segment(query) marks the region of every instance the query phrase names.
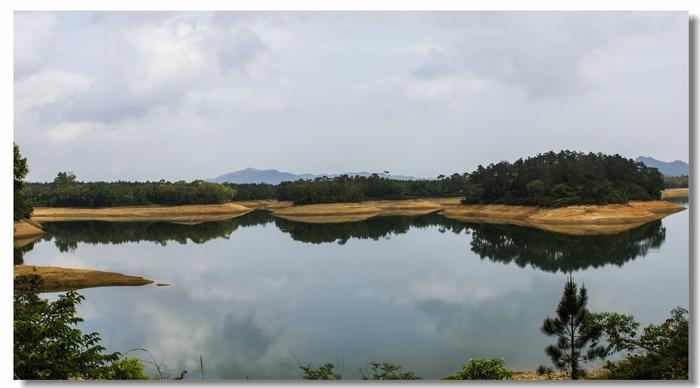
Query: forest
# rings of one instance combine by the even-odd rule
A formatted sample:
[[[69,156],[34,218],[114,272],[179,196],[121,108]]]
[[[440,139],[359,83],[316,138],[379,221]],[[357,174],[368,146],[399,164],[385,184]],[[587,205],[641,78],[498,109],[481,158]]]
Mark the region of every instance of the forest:
[[[311,180],[286,181],[276,185],[261,183],[254,184],[214,183],[201,180],[169,182],[163,180],[156,182],[79,182],[73,173],[60,172],[52,183],[24,183],[23,195],[31,205],[55,207],[103,207],[114,206],[212,204],[248,200],[273,199],[292,202],[299,205],[324,203],[359,202],[366,200],[393,200],[438,197],[462,197],[465,204],[499,204],[559,207],[572,205],[625,203],[631,200],[646,200],[659,199],[661,190],[672,185],[680,185],[684,183],[666,180],[657,170],[618,155],[567,151],[549,152],[513,162],[503,161],[484,167],[480,165],[471,173],[440,175],[435,179],[399,180],[386,178],[382,175],[322,177]]]
[[[480,165],[469,176],[468,192],[463,202],[467,204],[487,204],[532,205],[546,207],[559,207],[572,205],[591,204],[603,205],[614,203],[625,203],[630,200],[646,200],[659,199],[664,186],[663,177],[658,170],[618,155],[607,155],[600,153],[584,153],[566,150],[557,153],[549,152],[524,159],[519,159],[512,163],[504,161],[484,167]]]
[[[167,182],[163,180],[156,182],[130,182],[126,181],[110,182],[83,182],[77,181],[73,173],[60,172],[52,183],[25,183],[24,196],[33,206],[64,207],[85,207],[90,208],[116,206],[156,205],[218,204],[233,201],[236,193],[233,188],[219,184],[211,183],[200,180],[189,182],[182,181],[176,182]]]

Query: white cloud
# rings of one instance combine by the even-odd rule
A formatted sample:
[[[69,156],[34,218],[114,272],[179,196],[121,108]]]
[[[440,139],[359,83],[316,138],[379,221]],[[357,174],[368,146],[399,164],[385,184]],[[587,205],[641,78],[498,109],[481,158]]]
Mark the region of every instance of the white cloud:
[[[63,101],[75,96],[85,94],[90,88],[94,81],[92,78],[83,75],[54,70],[47,70],[33,74],[20,80],[15,83],[15,108],[18,113],[24,112],[34,108]]]
[[[47,130],[48,137],[55,143],[64,143],[76,140],[83,137],[104,127],[104,125],[100,123],[88,122],[67,122],[52,127]]]
[[[42,61],[46,59],[47,50],[55,35],[54,29],[56,22],[56,18],[53,14],[45,13],[38,13],[16,12],[14,19],[14,68],[16,77],[24,74],[39,65]]]

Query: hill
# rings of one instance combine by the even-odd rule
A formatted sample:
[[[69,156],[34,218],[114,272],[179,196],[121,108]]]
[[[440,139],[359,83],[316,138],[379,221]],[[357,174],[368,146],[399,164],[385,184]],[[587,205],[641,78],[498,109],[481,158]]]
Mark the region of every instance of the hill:
[[[219,176],[211,180],[212,182],[219,183],[237,183],[241,184],[248,183],[261,183],[278,184],[284,181],[293,181],[301,179],[312,179],[316,176],[312,174],[294,174],[289,172],[279,171],[275,169],[261,170],[250,168],[245,169],[229,173]]]
[[[660,171],[659,172],[665,176],[687,176],[689,173],[689,165],[683,161],[677,160],[670,162],[666,162],[662,161],[649,157],[640,156],[635,159],[636,162],[643,162],[646,166],[656,168]]]
[[[285,181],[308,180],[320,177],[328,177],[333,178],[341,175],[358,176],[368,177],[372,173],[364,172],[351,172],[340,174],[297,174],[281,171],[275,169],[261,170],[253,168],[247,168],[245,169],[236,171],[219,176],[210,180],[211,182],[220,183],[235,183],[239,184],[250,183],[267,183],[275,185]],[[400,180],[412,180],[416,179],[415,177],[399,175],[387,175],[388,178]]]

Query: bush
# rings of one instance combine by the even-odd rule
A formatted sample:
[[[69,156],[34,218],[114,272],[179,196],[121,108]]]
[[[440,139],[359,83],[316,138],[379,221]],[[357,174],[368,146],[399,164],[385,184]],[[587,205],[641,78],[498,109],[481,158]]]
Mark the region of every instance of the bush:
[[[362,376],[363,380],[416,380],[421,379],[412,371],[401,372],[402,367],[401,366],[389,363],[382,363],[371,362],[372,376]]]
[[[342,378],[340,374],[337,374],[334,370],[335,367],[333,363],[326,363],[316,368],[311,365],[301,366],[300,365],[300,369],[304,372],[302,378],[306,380],[339,380]]]
[[[512,377],[512,371],[504,367],[505,360],[503,358],[483,359],[470,358],[468,364],[462,365],[462,370],[456,374],[444,377],[443,380],[510,380]]]
[[[103,354],[105,348],[100,345],[101,338],[98,333],[83,334],[75,326],[83,320],[75,316],[76,306],[85,298],[76,292],[72,291],[59,295],[57,300],[52,302],[39,298],[37,292],[41,280],[36,276],[17,277],[14,298],[14,374],[17,379],[44,379],[53,380],[75,378],[96,379],[101,378],[107,371],[108,365],[120,358],[118,353]]]
[[[149,378],[145,373],[143,363],[137,358],[126,357],[115,361],[110,364],[103,373],[101,377],[102,379],[111,380],[148,380]]]
[[[637,337],[637,330],[639,325],[632,316],[613,313],[600,313],[593,316],[597,324],[602,326],[609,354],[619,351],[627,351],[628,355],[622,360],[615,362],[607,362],[604,368],[608,370],[606,379],[653,379],[688,380],[688,310],[678,307],[671,311],[671,316],[659,325],[651,324],[644,328],[641,334]]]

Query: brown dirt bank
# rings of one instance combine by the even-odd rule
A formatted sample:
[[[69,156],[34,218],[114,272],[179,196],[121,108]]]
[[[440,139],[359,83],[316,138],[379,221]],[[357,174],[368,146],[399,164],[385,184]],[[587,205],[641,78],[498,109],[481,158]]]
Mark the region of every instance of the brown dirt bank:
[[[570,380],[569,372],[556,370],[552,372],[553,373],[540,375],[536,372],[532,371],[514,371],[512,375],[512,380],[529,381],[552,380]],[[598,380],[604,378],[607,371],[602,368],[597,368],[599,369],[587,370],[585,379],[590,380]]]
[[[665,201],[631,201],[626,204],[600,205],[582,205],[559,208],[542,208],[526,206],[494,205],[462,205],[448,208],[441,212],[446,217],[470,223],[510,224],[537,228],[549,231],[574,235],[590,235],[618,233],[664,217],[668,215],[685,209],[684,207]]]
[[[41,226],[39,223],[29,220],[21,220],[14,223],[14,227],[13,246],[16,248],[24,246],[41,237],[44,232],[41,228]]]
[[[152,281],[141,277],[135,276],[124,275],[120,273],[99,271],[87,269],[66,268],[45,266],[23,265],[14,265],[14,277],[25,275],[38,275],[42,280],[41,291],[48,292],[64,291],[85,288],[112,286],[138,286],[152,283]]]
[[[294,204],[290,201],[264,200],[251,200],[247,201],[235,201],[231,203],[252,209],[257,210],[270,210],[284,208],[292,206]]]
[[[689,189],[687,188],[675,188],[671,189],[667,189],[662,191],[661,193],[661,197],[662,199],[669,198],[677,198],[688,197],[689,193]]]
[[[430,199],[365,201],[358,203],[345,203],[302,205],[292,206],[287,203],[281,206],[268,206],[267,209],[272,211],[273,215],[292,221],[311,223],[338,223],[363,221],[376,216],[413,216],[424,215],[437,212],[460,203],[461,198],[428,198]]]
[[[378,207],[365,203],[339,203],[335,204],[321,204],[294,206],[276,209],[271,209],[273,215],[291,221],[311,223],[335,223],[363,221],[380,214],[382,210]]]
[[[171,206],[142,206],[98,208],[51,208],[43,207],[35,208],[32,217],[33,221],[44,222],[67,221],[83,221],[87,220],[100,221],[122,222],[145,221],[157,221],[187,223],[196,223],[208,221],[219,221],[237,217],[252,211],[252,209],[233,203],[223,204],[193,205]]]

